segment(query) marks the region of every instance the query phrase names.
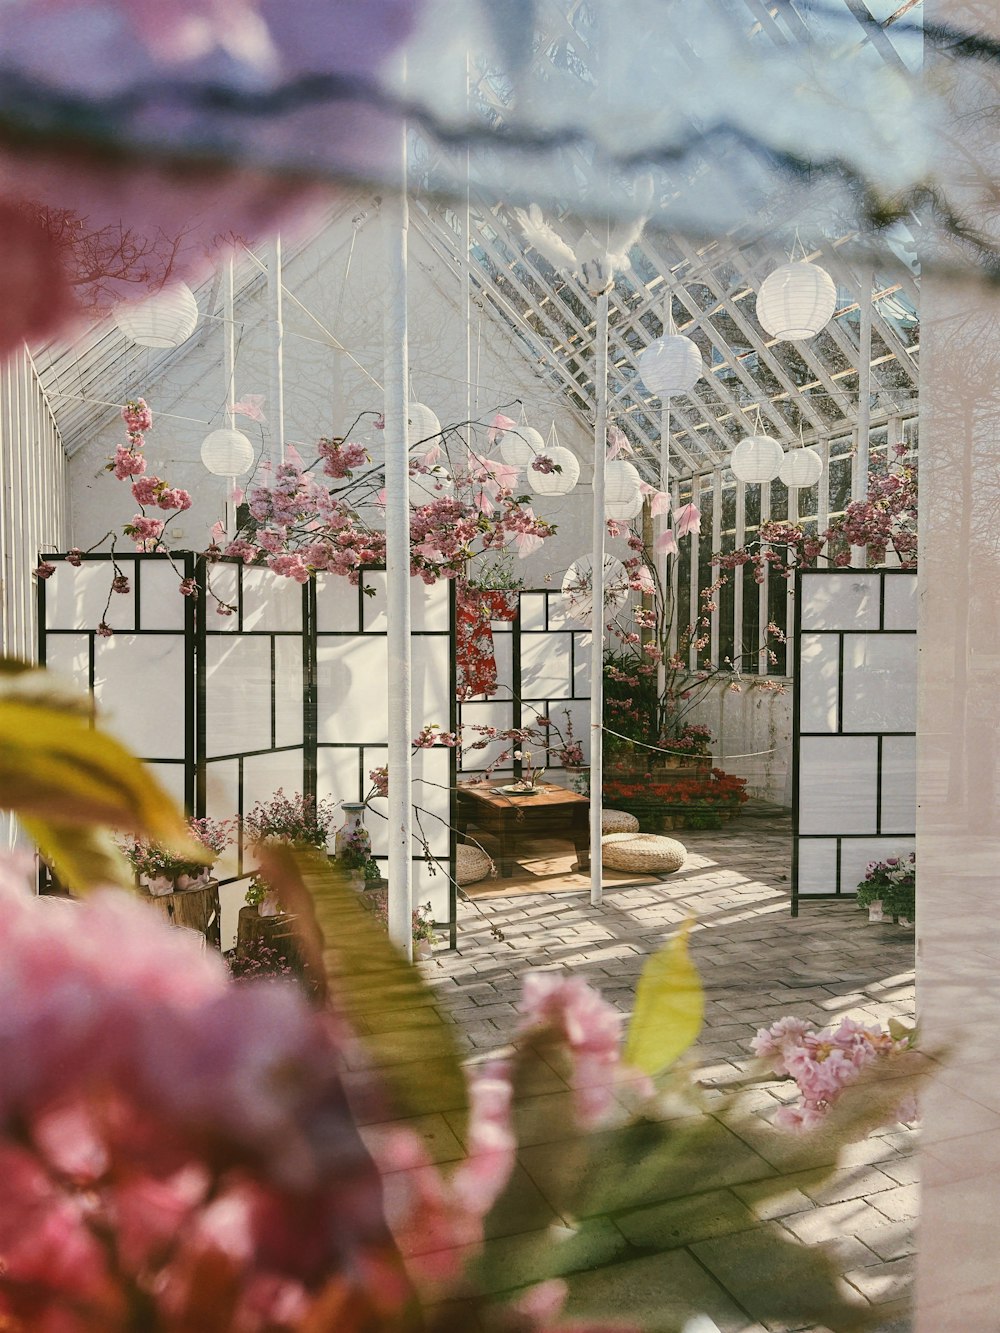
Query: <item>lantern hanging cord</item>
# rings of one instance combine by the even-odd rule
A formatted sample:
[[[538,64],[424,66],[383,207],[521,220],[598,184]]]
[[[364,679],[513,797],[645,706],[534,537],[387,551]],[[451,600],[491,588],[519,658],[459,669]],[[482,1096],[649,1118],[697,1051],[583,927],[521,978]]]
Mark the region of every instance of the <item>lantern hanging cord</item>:
[[[604,733],[629,742],[633,745],[658,753],[684,757],[692,757],[691,752],[687,750],[676,750],[661,746],[653,745],[635,740],[605,726],[601,728]],[[733,755],[725,754],[719,757],[726,760],[752,757],[762,757],[776,752],[776,746],[766,750]]]

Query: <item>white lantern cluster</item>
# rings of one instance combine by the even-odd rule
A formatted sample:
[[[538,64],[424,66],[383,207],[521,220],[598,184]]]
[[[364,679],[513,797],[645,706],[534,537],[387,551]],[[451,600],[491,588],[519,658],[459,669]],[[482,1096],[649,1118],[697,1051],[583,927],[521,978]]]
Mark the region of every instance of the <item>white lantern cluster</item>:
[[[226,427],[215,430],[206,437],[201,446],[201,460],[206,469],[215,476],[236,477],[248,472],[253,463],[255,455],[254,446],[247,436],[235,429]]]
[[[648,390],[662,398],[689,393],[704,371],[704,363],[700,350],[691,339],[678,335],[669,335],[654,341],[639,355],[638,366],[642,380]]]
[[[179,346],[192,335],[198,323],[199,313],[197,302],[191,289],[184,282],[178,282],[141,301],[123,303],[115,308],[114,317],[116,325],[129,340],[140,345],[155,348],[171,348]]]
[[[641,488],[641,476],[634,465],[623,460],[615,459],[606,464],[605,483],[605,513],[608,518],[623,521],[636,517],[642,509],[643,499]]]
[[[528,468],[535,457],[546,452],[545,442],[539,431],[527,426],[520,425],[505,431],[500,440],[500,450],[503,461],[509,465],[523,469]]]
[[[772,437],[763,434],[748,437],[739,443],[734,449],[730,458],[730,466],[737,480],[747,483],[762,483],[771,481],[778,476],[785,456],[781,443]]]
[[[553,465],[553,471],[540,471],[530,464],[527,466],[526,477],[533,492],[544,495],[561,495],[569,493],[576,485],[579,478],[580,464],[575,454],[564,446],[544,446],[539,454],[532,457],[544,457],[550,460]]]
[[[807,488],[816,484],[822,474],[823,464],[820,454],[812,447],[801,447],[785,454],[777,477],[788,487]]]
[[[764,280],[757,297],[756,306],[757,319],[766,332],[778,340],[801,340],[815,336],[832,318],[836,305],[836,287],[828,272],[805,260],[781,265]]]

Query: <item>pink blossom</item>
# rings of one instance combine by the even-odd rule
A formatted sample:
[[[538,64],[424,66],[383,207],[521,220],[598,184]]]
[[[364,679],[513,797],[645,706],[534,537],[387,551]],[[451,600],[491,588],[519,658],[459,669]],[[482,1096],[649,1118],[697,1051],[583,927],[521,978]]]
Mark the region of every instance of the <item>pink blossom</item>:
[[[113,637],[114,631],[103,619],[98,625],[96,629],[96,633],[98,636],[108,638]]]
[[[121,415],[129,434],[142,434],[152,429],[153,423],[152,413],[146,401],[141,397],[133,400],[129,400],[121,410]]]
[[[118,445],[112,467],[114,475],[118,480],[123,480],[131,476],[140,476],[145,473],[147,465],[144,457],[140,454],[135,453],[131,448]]]
[[[505,431],[515,428],[517,423],[512,419],[498,412],[493,418],[487,431],[487,440],[490,447],[501,440]]]
[[[682,538],[690,533],[698,534],[700,530],[700,511],[695,504],[690,503],[674,511],[674,520],[677,537]]]
[[[161,520],[146,517],[140,514],[134,516],[130,523],[125,529],[127,534],[139,540],[157,540],[162,533],[164,524]]]
[[[193,502],[190,493],[180,488],[166,488],[161,493],[157,502],[159,507],[165,510],[174,509],[180,511],[188,510]]]
[[[159,478],[151,475],[147,476],[140,476],[138,480],[132,483],[131,487],[133,498],[141,505],[155,504],[163,485]]]
[[[33,571],[37,579],[46,580],[52,576],[56,571],[56,566],[50,562],[42,560]]]

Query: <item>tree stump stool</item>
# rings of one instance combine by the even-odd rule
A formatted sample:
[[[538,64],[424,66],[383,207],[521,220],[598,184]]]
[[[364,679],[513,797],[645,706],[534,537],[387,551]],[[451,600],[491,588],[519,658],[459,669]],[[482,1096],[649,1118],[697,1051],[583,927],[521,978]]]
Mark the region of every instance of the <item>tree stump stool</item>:
[[[140,887],[138,891],[141,899],[162,913],[172,925],[196,931],[203,936],[208,944],[217,949],[221,949],[221,911],[218,881],[211,880],[203,886],[176,891],[165,895],[151,895],[147,889]]]
[[[292,968],[297,972],[302,972],[302,962],[294,925],[294,917],[290,914],[280,914],[276,916],[261,916],[256,906],[245,906],[240,909],[238,920],[236,950],[237,958],[244,959],[252,955],[261,944],[285,957]]]

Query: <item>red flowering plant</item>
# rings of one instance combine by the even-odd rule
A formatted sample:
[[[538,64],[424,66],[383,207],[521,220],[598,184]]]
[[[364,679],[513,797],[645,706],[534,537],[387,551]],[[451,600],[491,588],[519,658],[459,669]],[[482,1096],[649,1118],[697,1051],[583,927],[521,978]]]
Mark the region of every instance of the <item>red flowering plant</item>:
[[[883,565],[891,548],[902,568],[914,569],[917,561],[917,520],[918,474],[917,463],[904,444],[896,444],[891,460],[881,469],[869,470],[867,499],[850,503],[843,515],[837,517],[820,533],[809,533],[804,524],[773,520],[761,524],[756,538],[734,551],[713,556],[713,563],[722,570],[732,570],[751,564],[755,581],[763,584],[769,569],[788,580],[797,568],[815,568],[822,558],[835,567],[850,567],[853,549],[863,548],[868,566]]]

